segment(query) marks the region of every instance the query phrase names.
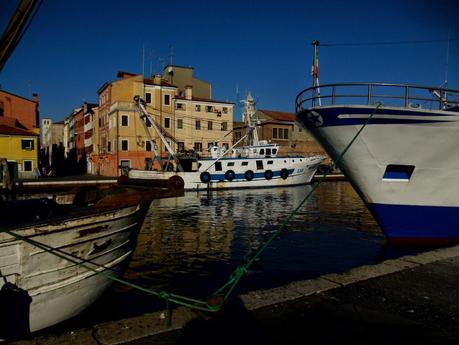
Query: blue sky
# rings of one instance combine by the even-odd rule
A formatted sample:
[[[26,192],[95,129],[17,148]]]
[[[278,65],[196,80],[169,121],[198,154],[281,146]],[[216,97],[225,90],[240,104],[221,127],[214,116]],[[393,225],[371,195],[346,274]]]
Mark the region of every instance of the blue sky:
[[[0,75],[1,89],[29,98],[33,91],[39,94],[41,116],[61,120],[84,101],[97,102],[97,89],[105,82],[116,79],[117,70],[142,73],[142,51],[145,46],[145,73],[160,72],[160,58],[169,63],[170,46],[173,45],[173,64],[195,67],[195,76],[212,83],[214,99],[236,101],[236,87],[241,100],[247,91],[251,91],[257,101],[258,108],[293,112],[296,94],[311,84],[310,67],[312,59],[311,41],[316,39],[323,43],[350,43],[446,40],[450,31],[448,78],[450,88],[459,90],[459,1],[449,0],[301,1],[238,1],[149,1],[83,0],[75,1],[45,0],[32,24]],[[320,83],[358,81],[378,81],[439,86],[445,81],[447,42],[438,43],[320,47]],[[2,0],[0,7],[0,29],[4,28],[17,4],[18,0]]]

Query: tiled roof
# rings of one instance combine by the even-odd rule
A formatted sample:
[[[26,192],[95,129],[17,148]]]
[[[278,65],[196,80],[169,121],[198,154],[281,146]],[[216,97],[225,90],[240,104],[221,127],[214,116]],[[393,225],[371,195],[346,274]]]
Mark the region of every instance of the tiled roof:
[[[16,119],[15,118],[5,117],[0,117],[0,134],[7,135],[15,135],[34,136],[38,136],[34,132],[30,131]]]
[[[265,110],[259,109],[258,111],[263,113],[270,117],[271,119],[281,121],[295,121],[295,116],[293,113],[277,111]]]

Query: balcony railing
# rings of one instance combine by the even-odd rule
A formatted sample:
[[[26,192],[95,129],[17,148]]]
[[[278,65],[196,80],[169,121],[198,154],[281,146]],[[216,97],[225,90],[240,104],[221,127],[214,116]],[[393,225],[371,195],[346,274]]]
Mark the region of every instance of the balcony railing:
[[[411,108],[435,109],[446,110],[459,111],[459,91],[435,87],[429,87],[404,84],[376,83],[338,83],[334,84],[327,84],[316,87],[308,88],[300,92],[297,97],[295,103],[297,112],[321,106],[340,105],[374,105],[378,103],[388,106]]]

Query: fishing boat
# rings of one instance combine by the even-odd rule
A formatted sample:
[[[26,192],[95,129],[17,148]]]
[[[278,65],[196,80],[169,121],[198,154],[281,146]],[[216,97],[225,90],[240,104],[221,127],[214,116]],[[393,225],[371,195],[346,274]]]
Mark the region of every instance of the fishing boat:
[[[313,86],[300,92],[296,99],[297,120],[315,136],[333,160],[338,161],[339,167],[363,199],[388,239],[394,242],[450,242],[459,240],[459,201],[458,197],[459,169],[459,91],[443,88],[400,84],[378,83],[344,83],[319,85],[317,50],[319,43],[314,41]],[[349,149],[340,160],[341,155],[350,143]]]
[[[53,200],[44,198],[20,200],[0,204],[0,303],[2,312],[0,330],[0,338],[12,339],[48,327],[77,315],[95,301],[126,268],[135,248],[137,236],[152,199],[162,197],[183,195],[183,189],[176,189],[129,186],[119,185],[99,190],[89,189],[76,194],[73,205],[64,204],[60,205]]]
[[[310,183],[319,165],[324,161],[325,157],[320,155],[307,156],[299,155],[279,155],[280,145],[258,139],[256,124],[253,118],[255,111],[254,101],[250,93],[244,102],[245,106],[244,120],[247,126],[247,133],[231,147],[227,149],[216,145],[210,147],[208,157],[189,156],[185,157],[177,156],[155,125],[154,127],[169,152],[170,159],[167,164],[171,171],[162,171],[140,170],[133,169],[129,171],[129,178],[142,180],[155,179],[164,179],[173,176],[179,176],[183,179],[185,190],[225,189],[242,188],[259,188],[300,185]],[[143,117],[147,118],[150,123],[154,124],[154,120],[150,117],[141,100],[137,97],[136,102]],[[239,146],[243,140],[247,140],[247,145]]]

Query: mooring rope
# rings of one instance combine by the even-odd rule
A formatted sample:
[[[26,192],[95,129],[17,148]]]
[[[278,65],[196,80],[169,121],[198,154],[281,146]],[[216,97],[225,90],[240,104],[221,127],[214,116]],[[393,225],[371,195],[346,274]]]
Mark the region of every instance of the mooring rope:
[[[222,302],[213,303],[172,293],[165,291],[155,291],[130,282],[106,272],[111,269],[89,260],[77,259],[73,256],[60,250],[45,244],[20,235],[12,231],[4,229],[0,229],[0,233],[5,233],[17,239],[39,248],[46,252],[93,272],[104,276],[116,282],[137,290],[153,295],[165,301],[169,314],[168,322],[170,323],[170,302],[196,310],[212,312],[219,311],[227,300],[228,300],[239,282],[253,264],[263,253],[270,245],[274,240],[285,228],[290,221],[309,199],[335,167],[339,165],[342,159],[374,115],[381,106],[379,102],[375,109],[342,152],[330,166],[321,178],[299,204],[284,220],[270,237],[255,253],[246,263],[237,267],[232,273],[228,281],[214,292],[212,296],[223,296]],[[88,265],[95,265],[95,268]]]

